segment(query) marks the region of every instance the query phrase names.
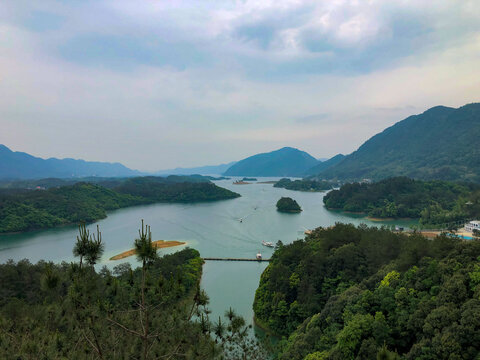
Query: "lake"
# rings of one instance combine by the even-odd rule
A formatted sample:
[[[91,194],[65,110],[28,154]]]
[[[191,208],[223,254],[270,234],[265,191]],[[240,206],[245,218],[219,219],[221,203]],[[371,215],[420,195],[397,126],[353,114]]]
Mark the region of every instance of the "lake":
[[[362,223],[378,225],[387,224],[409,225],[407,221],[381,222],[369,221],[358,215],[329,211],[324,208],[322,199],[326,193],[301,192],[275,188],[270,184],[233,185],[233,179],[214,182],[216,184],[241,194],[240,198],[216,202],[193,204],[158,204],[125,208],[107,213],[108,217],[88,226],[93,231],[99,224],[105,246],[105,252],[100,266],[106,265],[110,268],[127,260],[138,266],[134,257],[117,261],[107,260],[111,257],[132,248],[142,219],[152,227],[153,240],[172,240],[185,241],[186,245],[199,250],[202,257],[220,257],[253,258],[260,250],[264,258],[269,258],[274,250],[262,246],[262,240],[289,243],[304,236],[304,230],[322,226],[330,226],[337,222]],[[231,306],[250,323],[253,318],[252,304],[261,273],[269,263],[263,262],[206,262],[202,279],[202,286],[209,295],[213,321]],[[9,235],[0,235],[0,261],[28,259],[33,263],[41,259],[57,262],[74,260],[72,250],[78,231],[76,225],[54,229]],[[281,196],[293,197],[304,210],[299,214],[286,214],[277,212],[275,205]],[[159,250],[159,254],[175,252],[182,247]],[[260,181],[275,180],[272,178],[259,178]]]

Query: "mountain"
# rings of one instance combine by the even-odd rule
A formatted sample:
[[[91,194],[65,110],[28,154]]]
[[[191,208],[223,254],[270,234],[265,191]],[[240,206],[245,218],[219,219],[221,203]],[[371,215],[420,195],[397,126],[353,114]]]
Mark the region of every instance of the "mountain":
[[[224,174],[227,176],[270,176],[274,177],[281,176],[301,176],[309,169],[318,164],[318,160],[307,153],[291,147],[286,147],[272,152],[258,154],[239,161],[228,169]]]
[[[83,160],[50,158],[46,159],[39,158],[22,152],[13,152],[7,147],[0,144],[0,178],[19,179],[29,179],[55,177],[58,178],[81,177],[93,176],[106,177],[120,177],[135,176],[140,174],[138,171],[130,169],[119,163],[89,162]]]
[[[346,156],[342,154],[338,154],[331,158],[321,162],[315,166],[311,168],[306,171],[306,175],[314,175],[320,173],[328,168],[329,168],[337,164],[343,160]]]
[[[213,165],[199,167],[187,168],[178,168],[166,170],[161,170],[155,173],[157,175],[190,175],[194,174],[205,175],[217,175],[222,174],[233,165],[237,162],[234,161],[227,164]]]
[[[438,106],[430,109],[421,114],[408,117],[369,139],[356,151],[349,155],[341,162],[320,172],[318,176],[328,179],[335,178],[347,180],[355,180],[367,178],[377,180],[394,176],[407,176],[413,178],[428,180],[436,179],[443,180],[469,181],[480,182],[480,103],[474,103],[457,108]]]

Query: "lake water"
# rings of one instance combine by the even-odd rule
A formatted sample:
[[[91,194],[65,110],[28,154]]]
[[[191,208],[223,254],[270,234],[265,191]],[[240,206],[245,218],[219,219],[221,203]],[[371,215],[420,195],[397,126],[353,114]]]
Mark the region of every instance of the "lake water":
[[[107,260],[112,256],[132,248],[142,219],[151,226],[154,240],[177,240],[186,242],[186,245],[199,250],[202,257],[223,257],[254,258],[259,250],[265,258],[269,258],[274,250],[261,245],[262,240],[274,242],[281,240],[286,244],[303,237],[304,230],[322,226],[329,226],[337,222],[380,224],[396,224],[408,227],[408,222],[371,222],[359,216],[330,211],[324,208],[322,200],[325,193],[308,193],[275,188],[270,184],[233,185],[233,180],[215,181],[216,184],[241,194],[240,198],[210,203],[190,204],[158,204],[126,208],[110,212],[107,218],[89,226],[92,231],[99,224],[105,246],[105,252],[100,266],[106,265],[110,268],[127,260],[136,265],[134,257],[118,261]],[[205,262],[202,285],[210,297],[210,306],[214,320],[231,306],[249,321],[253,319],[252,303],[261,273],[267,266],[267,262]],[[78,230],[75,225],[56,229],[0,236],[0,263],[9,259],[18,260],[26,258],[35,263],[41,259],[57,262],[74,260],[72,250]],[[299,214],[285,214],[277,212],[275,204],[282,195],[294,198],[304,210]],[[159,253],[169,253],[177,251],[180,247],[163,249]],[[260,181],[272,180],[272,178],[261,178]]]

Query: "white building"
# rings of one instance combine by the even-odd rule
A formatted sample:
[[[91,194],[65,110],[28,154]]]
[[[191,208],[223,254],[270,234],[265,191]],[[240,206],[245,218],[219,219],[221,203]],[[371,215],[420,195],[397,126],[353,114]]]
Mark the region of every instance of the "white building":
[[[470,223],[465,224],[465,230],[469,232],[473,232],[473,230],[479,230],[480,232],[480,221],[476,220],[472,221],[468,222]]]

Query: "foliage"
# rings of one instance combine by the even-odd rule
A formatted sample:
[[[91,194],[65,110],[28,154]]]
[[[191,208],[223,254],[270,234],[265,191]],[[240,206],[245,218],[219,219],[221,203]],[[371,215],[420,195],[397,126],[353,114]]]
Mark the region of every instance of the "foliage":
[[[86,259],[88,265],[95,265],[100,258],[103,254],[104,250],[104,245],[101,239],[101,234],[99,230],[99,226],[97,224],[97,235],[95,236],[94,234],[90,235],[89,230],[86,229],[85,223],[79,224],[79,234],[77,237],[77,241],[73,249],[73,253],[75,257],[79,257],[80,261],[79,265],[81,269],[82,267],[84,258]]]
[[[301,180],[296,180],[292,181],[288,178],[282,178],[272,186],[279,188],[284,188],[289,190],[304,191],[323,191],[332,189],[332,182],[305,179]]]
[[[2,284],[0,295],[0,326],[3,330],[0,334],[0,359],[61,359],[157,358],[175,353],[182,354],[186,358],[211,359],[213,354],[218,351],[207,334],[203,332],[198,322],[193,321],[190,313],[200,309],[203,303],[195,299],[203,296],[198,287],[200,279],[202,262],[197,251],[187,249],[173,255],[168,255],[151,263],[146,282],[145,300],[150,309],[148,355],[143,356],[142,339],[139,335],[143,326],[139,317],[139,290],[142,276],[141,269],[132,270],[128,264],[117,266],[113,273],[105,268],[97,273],[91,265],[81,269],[74,264],[55,265],[43,262],[33,265],[24,260],[16,264],[11,261],[0,266],[0,279]]]
[[[439,181],[425,181],[415,180],[404,177],[388,178],[375,183],[347,183],[338,190],[333,190],[326,195],[323,200],[328,209],[340,209],[344,211],[363,212],[373,217],[384,218],[420,218],[422,224],[439,224],[462,220],[480,215],[480,186],[472,184],[462,184]]]
[[[477,359],[480,352],[480,241],[466,242],[443,235],[429,241],[418,234],[408,235],[363,226],[338,224],[330,229],[318,228],[305,239],[277,248],[268,267],[262,275],[254,305],[255,315],[277,333],[288,336],[281,341],[279,359],[299,360],[308,359]],[[293,276],[300,280],[292,283]]]
[[[45,190],[18,190],[4,191],[0,193],[0,232],[16,232],[55,227],[59,225],[83,222],[91,222],[106,217],[107,211],[129,206],[159,202],[186,202],[213,201],[238,197],[239,195],[226,189],[221,188],[210,182],[200,181],[177,182],[179,177],[172,178],[144,177],[121,180],[113,189],[90,183],[77,183],[73,185]]]
[[[199,288],[203,262],[196,250],[187,248],[174,254],[158,257],[154,251],[147,249],[151,239],[150,228],[143,225],[135,244],[145,251],[138,254],[143,266],[133,270],[128,262],[115,266],[113,272],[104,267],[98,273],[89,261],[84,266],[64,263],[56,265],[42,261],[34,265],[25,260],[16,263],[10,261],[0,266],[0,359],[7,359],[162,359],[222,359],[226,360],[247,359],[267,360],[267,354],[256,340],[250,336],[250,327],[245,325],[245,320],[231,310],[226,314],[227,320],[214,326],[208,319],[208,296]],[[94,238],[80,225],[78,242],[100,240],[99,231]]]
[[[295,213],[301,212],[302,210],[298,203],[293,199],[289,197],[281,197],[283,198],[279,199],[276,205],[278,211],[282,212]]]

